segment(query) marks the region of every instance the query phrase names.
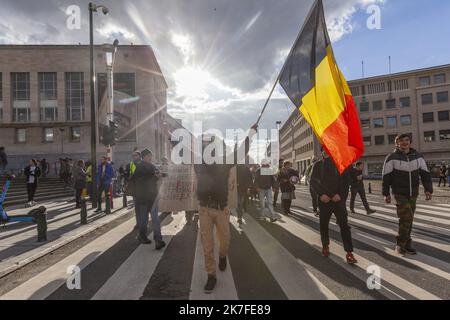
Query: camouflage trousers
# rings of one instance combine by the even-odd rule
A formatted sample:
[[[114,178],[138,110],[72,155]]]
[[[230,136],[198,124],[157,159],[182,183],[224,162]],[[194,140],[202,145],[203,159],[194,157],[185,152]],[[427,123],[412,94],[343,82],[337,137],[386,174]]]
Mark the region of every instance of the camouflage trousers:
[[[395,195],[397,209],[397,213],[399,220],[399,230],[397,238],[397,245],[404,247],[411,241],[411,235],[414,217],[415,212],[416,208],[417,197],[412,197],[399,195]]]

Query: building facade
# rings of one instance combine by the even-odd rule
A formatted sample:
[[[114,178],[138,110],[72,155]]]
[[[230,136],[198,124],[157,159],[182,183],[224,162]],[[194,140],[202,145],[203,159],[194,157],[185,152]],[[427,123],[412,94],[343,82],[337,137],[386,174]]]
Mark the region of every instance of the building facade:
[[[409,133],[413,140],[413,147],[422,152],[430,168],[436,173],[441,163],[450,163],[450,104],[449,100],[450,82],[450,65],[434,67],[350,81],[349,85],[355,100],[360,118],[365,150],[362,160],[364,164],[364,173],[369,176],[377,176],[381,174],[386,155],[394,150],[394,141],[396,136],[401,133]],[[281,141],[281,154],[288,159],[292,159],[292,146],[295,145],[295,160],[302,163],[307,160],[320,155],[320,147],[314,138],[312,131],[308,131],[309,126],[296,110],[280,131]],[[292,118],[298,123],[294,127],[294,145],[292,141]]]
[[[90,156],[90,136],[91,119],[89,46],[79,45],[0,45],[0,146],[5,146],[9,159],[9,169],[20,170],[30,158],[40,159],[45,158],[51,163],[56,163],[60,157],[89,160]],[[167,85],[151,46],[119,46],[114,67],[114,120],[119,126],[119,134],[120,140],[113,149],[113,160],[117,165],[129,161],[132,150],[136,148],[149,148],[153,150],[157,159],[168,155],[170,146],[164,127],[164,120],[167,114]],[[98,111],[99,140],[101,140],[103,125],[107,124],[106,71],[106,55],[102,46],[95,46],[95,55],[97,95],[96,99]],[[97,140],[98,157],[106,153],[106,148]]]

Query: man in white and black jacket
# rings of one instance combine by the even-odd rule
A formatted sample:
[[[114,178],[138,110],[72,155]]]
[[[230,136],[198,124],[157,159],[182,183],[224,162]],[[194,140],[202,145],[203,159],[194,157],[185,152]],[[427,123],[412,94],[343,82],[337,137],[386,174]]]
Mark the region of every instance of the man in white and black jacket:
[[[397,209],[397,214],[399,218],[399,232],[397,238],[396,252],[402,255],[407,254],[417,254],[416,250],[412,246],[411,234],[416,204],[419,193],[420,179],[424,187],[427,201],[432,200],[433,187],[431,175],[423,156],[411,147],[412,139],[408,134],[403,134],[396,137],[396,150],[391,154],[387,156],[383,170],[383,195],[387,204],[392,203],[391,193],[391,189],[396,201]]]

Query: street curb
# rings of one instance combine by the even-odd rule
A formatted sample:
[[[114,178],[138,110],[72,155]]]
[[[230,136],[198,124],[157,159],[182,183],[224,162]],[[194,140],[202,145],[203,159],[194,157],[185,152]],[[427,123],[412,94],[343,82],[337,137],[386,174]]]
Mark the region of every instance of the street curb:
[[[43,250],[21,261],[17,262],[12,266],[0,271],[0,279],[1,279],[12,273],[41,258],[59,249],[96,230],[101,228],[134,211],[134,207],[130,208],[121,208],[116,210],[111,213],[111,218],[101,223],[93,225],[92,227],[88,228],[77,234],[56,243],[50,247]]]

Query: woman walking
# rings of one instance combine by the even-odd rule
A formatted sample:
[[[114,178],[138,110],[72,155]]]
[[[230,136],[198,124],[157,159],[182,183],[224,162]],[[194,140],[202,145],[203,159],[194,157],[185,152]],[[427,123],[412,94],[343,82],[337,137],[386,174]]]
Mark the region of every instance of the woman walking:
[[[26,176],[28,198],[27,207],[31,207],[35,204],[34,199],[35,194],[37,189],[38,181],[39,176],[40,177],[41,173],[40,169],[37,164],[37,160],[33,159],[29,161],[29,165],[25,168],[24,172],[25,178]]]
[[[76,208],[80,208],[81,206],[81,197],[83,189],[86,188],[86,180],[87,174],[85,170],[85,164],[83,160],[79,160],[76,164],[73,169],[73,176],[74,182],[75,196]]]

